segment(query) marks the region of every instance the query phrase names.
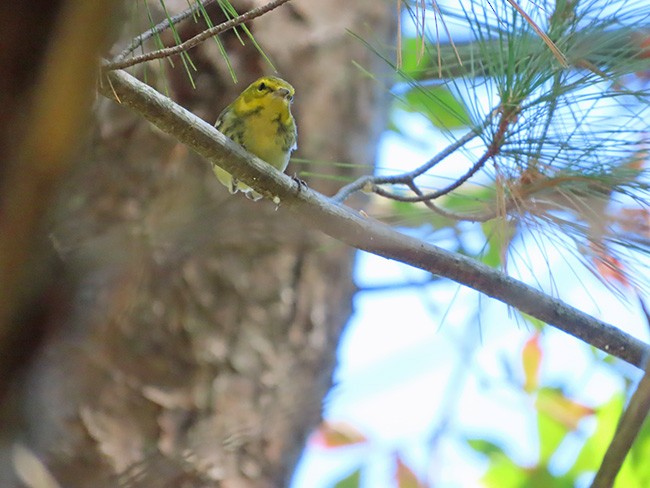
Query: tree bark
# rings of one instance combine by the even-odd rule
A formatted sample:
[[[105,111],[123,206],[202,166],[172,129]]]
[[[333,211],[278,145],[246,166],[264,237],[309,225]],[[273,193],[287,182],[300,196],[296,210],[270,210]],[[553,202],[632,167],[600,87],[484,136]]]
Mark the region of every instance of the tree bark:
[[[62,189],[50,237],[64,265],[60,280],[71,290],[65,301],[51,308],[50,320],[60,324],[31,368],[24,383],[23,413],[27,445],[43,459],[62,486],[187,486],[286,487],[308,432],[319,422],[321,402],[330,385],[338,337],[351,312],[353,250],[280,216],[271,202],[250,202],[240,195],[230,196],[211,174],[209,164],[116,104],[103,100],[97,104],[95,127],[81,163]],[[349,29],[376,41],[391,42],[393,33],[392,2],[365,0],[358,2],[304,0],[292,2],[251,23],[250,29],[282,75],[296,87],[295,115],[299,131],[298,158],[372,164],[387,101],[382,88],[353,65],[353,60],[376,74],[386,70],[382,62],[345,31]],[[146,80],[209,122],[253,79],[271,71],[248,41],[243,47],[231,31],[221,37],[240,81],[234,86],[215,43],[207,42],[189,52],[197,71],[193,74],[197,89],[193,89],[180,59],[174,59],[174,68],[151,62],[146,69]],[[188,37],[204,26],[189,20],[178,26],[182,38]],[[308,183],[328,194],[339,185],[325,179]],[[240,12],[255,5],[237,3]],[[210,10],[216,23],[220,12]],[[327,172],[342,174],[331,165]]]

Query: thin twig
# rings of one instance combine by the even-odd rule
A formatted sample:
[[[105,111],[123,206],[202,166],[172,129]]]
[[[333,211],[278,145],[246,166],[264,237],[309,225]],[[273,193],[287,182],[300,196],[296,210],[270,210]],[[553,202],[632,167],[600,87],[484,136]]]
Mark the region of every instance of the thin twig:
[[[485,222],[496,217],[496,214],[493,212],[477,214],[466,214],[450,211],[437,206],[432,200],[425,200],[422,202],[426,207],[445,218],[447,218],[456,221],[481,222]],[[417,195],[422,195],[421,191],[412,181],[408,185],[411,190]]]
[[[437,191],[424,194],[420,192],[418,195],[414,196],[404,195],[400,195],[384,191],[380,193],[380,189],[375,186],[372,191],[383,196],[398,201],[415,203],[428,201],[436,199],[458,188],[476,173],[480,169],[485,165],[485,163],[491,156],[490,152],[486,150],[486,153],[477,160],[467,173],[446,187]],[[402,183],[408,184],[414,181],[411,179]]]
[[[353,193],[362,189],[398,201],[415,203],[433,200],[451,192],[463,184],[484,166],[487,161],[498,154],[505,141],[505,134],[516,113],[514,109],[502,110],[493,111],[502,115],[492,142],[484,154],[474,164],[467,173],[452,184],[438,191],[426,194],[419,193],[415,196],[403,196],[388,192],[379,186],[387,184],[405,184],[412,188],[415,179],[438,164],[448,156],[479,135],[479,130],[472,130],[446,148],[424,164],[412,171],[390,176],[364,176],[340,189],[338,193],[332,199],[341,204]]]
[[[438,164],[447,157],[476,137],[478,133],[474,131],[470,131],[435,156],[426,163],[412,171],[392,176],[364,176],[341,188],[332,198],[335,202],[342,203],[354,193],[365,188],[373,188],[377,185],[384,184],[406,184]]]
[[[164,58],[184,52],[194,47],[205,40],[258,17],[286,3],[291,0],[274,0],[262,6],[252,9],[245,13],[235,18],[208,29],[180,44],[172,47],[160,49],[155,51],[123,60],[118,60],[105,63],[103,67],[106,70],[124,69],[150,60]]]
[[[153,27],[133,38],[127,47],[123,51],[113,58],[112,62],[116,62],[121,61],[136,49],[141,46],[152,37],[159,34],[189,17],[194,15],[197,12],[215,2],[217,0],[196,0],[197,3],[178,14],[162,21]]]
[[[389,176],[374,177],[365,176],[342,188],[333,198],[337,202],[342,203],[354,192],[361,189],[396,201],[412,203],[424,203],[429,208],[439,214],[452,219],[476,222],[484,222],[497,216],[491,212],[476,214],[459,214],[447,211],[435,205],[432,201],[455,190],[465,183],[481,169],[489,159],[498,155],[505,142],[506,133],[509,127],[516,118],[519,111],[518,106],[506,108],[502,104],[500,108],[492,112],[501,116],[495,133],[486,151],[472,166],[465,174],[445,188],[424,194],[415,183],[415,179],[439,163],[447,156],[461,147],[479,134],[478,130],[471,131],[423,165],[410,172]],[[405,184],[414,192],[416,196],[395,194],[379,186],[386,184]],[[511,198],[509,204],[510,209],[516,202],[516,198]],[[490,122],[491,116],[486,123]]]

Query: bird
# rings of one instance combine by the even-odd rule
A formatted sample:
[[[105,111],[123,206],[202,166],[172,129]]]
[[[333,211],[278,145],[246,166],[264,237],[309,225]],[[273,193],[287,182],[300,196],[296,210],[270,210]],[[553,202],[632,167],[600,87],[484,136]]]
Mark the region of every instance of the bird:
[[[293,86],[281,78],[270,76],[264,76],[252,83],[231,103],[219,115],[215,123],[215,128],[248,151],[280,171],[284,171],[288,164],[291,154],[297,147],[297,130],[295,120],[291,112],[291,106],[295,92]],[[218,179],[232,193],[242,192],[249,198],[256,201],[262,198],[261,194],[239,181],[226,171],[213,163],[213,171]]]

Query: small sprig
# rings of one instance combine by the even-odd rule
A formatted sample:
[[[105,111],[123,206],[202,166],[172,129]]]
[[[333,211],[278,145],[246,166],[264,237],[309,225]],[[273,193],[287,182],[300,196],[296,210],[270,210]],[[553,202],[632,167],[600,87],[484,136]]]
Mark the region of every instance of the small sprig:
[[[206,30],[184,42],[175,46],[161,49],[127,59],[121,58],[123,52],[113,60],[104,64],[104,70],[114,70],[127,68],[151,60],[165,58],[185,52],[205,40],[231,29],[260,16],[286,3],[291,0],[274,0],[264,5],[253,9],[237,17]],[[137,48],[138,40],[142,35],[146,35],[148,31],[143,34],[132,41],[130,45],[135,43]],[[159,28],[156,25],[152,30]],[[192,11],[186,15],[187,16],[191,15]],[[166,20],[164,23],[170,24]],[[148,36],[154,35],[154,32]]]
[[[341,188],[332,199],[338,203],[342,203],[354,193],[360,190],[372,192],[397,200],[402,197],[387,192],[378,185],[397,184],[414,184],[414,180],[441,162],[447,157],[479,135],[474,131],[470,131],[435,156],[424,164],[414,170],[399,175],[387,176],[364,176],[349,184]]]
[[[144,44],[146,41],[170,28],[171,26],[179,23],[185,19],[195,14],[211,4],[215,2],[215,0],[197,0],[196,4],[176,15],[162,21],[153,27],[133,38],[127,48],[113,58],[112,62],[116,62],[124,60],[127,56]]]

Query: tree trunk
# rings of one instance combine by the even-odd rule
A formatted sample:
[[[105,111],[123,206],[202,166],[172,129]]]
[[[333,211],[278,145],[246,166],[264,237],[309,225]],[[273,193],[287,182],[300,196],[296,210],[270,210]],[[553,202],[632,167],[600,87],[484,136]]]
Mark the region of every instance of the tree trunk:
[[[175,486],[286,487],[308,432],[319,422],[321,402],[330,385],[338,337],[351,312],[353,249],[306,229],[269,201],[251,202],[239,194],[231,197],[213,176],[209,164],[116,104],[99,100],[95,128],[81,164],[63,187],[50,238],[64,263],[60,286],[71,291],[52,308],[49,319],[61,325],[49,338],[26,378],[23,409],[27,445],[44,459],[62,487],[107,486],[154,487]],[[387,71],[383,63],[347,32],[347,28],[378,43],[393,40],[392,2],[365,0],[359,2],[304,0],[283,6],[251,23],[252,33],[284,77],[296,87],[295,116],[299,124],[299,158],[371,165],[387,102],[382,87],[355,67],[353,60],[376,74]],[[194,90],[180,59],[146,66],[146,80],[209,122],[252,80],[271,71],[249,41],[243,47],[231,31],[221,36],[240,82],[234,86],[215,42],[209,41],[189,52],[196,68]],[[188,37],[204,27],[189,20],[178,26],[181,37]],[[325,194],[337,187],[330,178],[308,183]],[[318,166],[310,171],[354,175],[354,171]],[[255,5],[239,2],[240,13]],[[218,9],[211,9],[213,20],[220,21]],[[304,167],[290,166],[289,173]]]

